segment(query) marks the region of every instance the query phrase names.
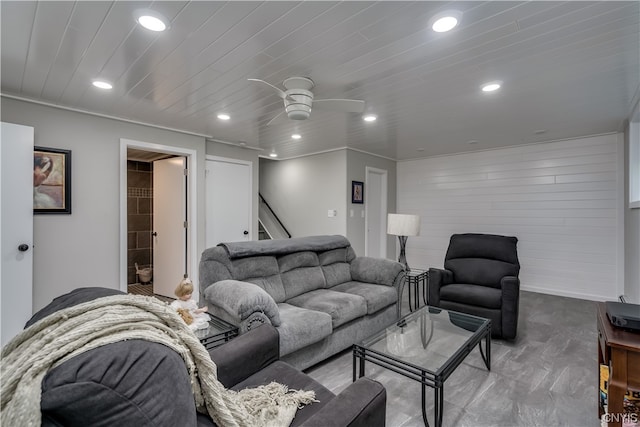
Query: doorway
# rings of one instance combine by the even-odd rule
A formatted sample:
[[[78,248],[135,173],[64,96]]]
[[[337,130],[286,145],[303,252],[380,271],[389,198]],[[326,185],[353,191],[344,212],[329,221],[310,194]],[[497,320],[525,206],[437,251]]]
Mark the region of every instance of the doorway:
[[[387,204],[387,171],[370,167],[366,167],[365,172],[365,198],[366,202],[365,209],[365,255],[378,258],[386,258],[387,254],[387,241],[386,226]]]
[[[196,171],[196,151],[172,146],[121,139],[120,232],[120,289],[125,292],[132,290],[135,294],[158,295],[174,298],[173,290],[185,273],[194,281],[194,294],[198,294],[197,283],[197,258],[191,254],[197,254],[197,216],[195,191],[196,179],[190,171]],[[128,184],[132,175],[131,169],[135,169],[132,185]]]

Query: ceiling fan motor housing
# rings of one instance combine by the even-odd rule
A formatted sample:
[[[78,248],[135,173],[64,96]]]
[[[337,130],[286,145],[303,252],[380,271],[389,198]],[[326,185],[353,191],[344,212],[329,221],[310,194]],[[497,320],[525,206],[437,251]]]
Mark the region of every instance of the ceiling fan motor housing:
[[[296,120],[304,120],[309,118],[313,99],[313,93],[307,90],[301,89],[291,89],[286,91],[287,97],[284,99],[285,109],[289,119]]]

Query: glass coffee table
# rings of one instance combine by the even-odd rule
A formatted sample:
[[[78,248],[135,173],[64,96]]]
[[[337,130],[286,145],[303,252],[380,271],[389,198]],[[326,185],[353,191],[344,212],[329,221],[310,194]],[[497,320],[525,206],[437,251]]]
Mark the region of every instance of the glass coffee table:
[[[422,383],[422,414],[425,425],[429,426],[426,411],[426,387],[434,388],[434,426],[438,427],[442,426],[443,408],[443,387],[446,380],[477,345],[486,366],[490,371],[491,329],[491,320],[434,307],[424,306],[401,319],[392,325],[357,344],[353,348],[353,381],[356,382],[356,369],[359,360],[359,377],[365,376],[365,362],[370,362]],[[481,341],[485,341],[484,350]]]

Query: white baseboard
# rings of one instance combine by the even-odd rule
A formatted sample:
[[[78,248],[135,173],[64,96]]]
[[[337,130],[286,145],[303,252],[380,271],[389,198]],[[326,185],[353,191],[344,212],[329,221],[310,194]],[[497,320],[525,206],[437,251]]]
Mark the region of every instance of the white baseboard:
[[[586,294],[567,291],[560,290],[556,289],[550,289],[532,286],[521,286],[521,290],[538,293],[567,297],[586,300],[601,302],[602,301],[617,301],[618,299],[616,295],[609,296]]]

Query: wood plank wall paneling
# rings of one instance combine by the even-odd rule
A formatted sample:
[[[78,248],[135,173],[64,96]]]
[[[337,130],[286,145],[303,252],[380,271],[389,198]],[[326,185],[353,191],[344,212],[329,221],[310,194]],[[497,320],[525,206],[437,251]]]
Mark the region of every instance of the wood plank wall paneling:
[[[476,232],[518,236],[522,289],[595,300],[616,299],[618,276],[618,238],[620,209],[618,172],[621,168],[617,135],[613,134],[485,151],[399,162],[397,171],[398,189],[398,213],[418,213],[421,217],[421,236],[408,238],[407,253],[409,265],[421,268],[442,267],[450,236],[455,233]]]

